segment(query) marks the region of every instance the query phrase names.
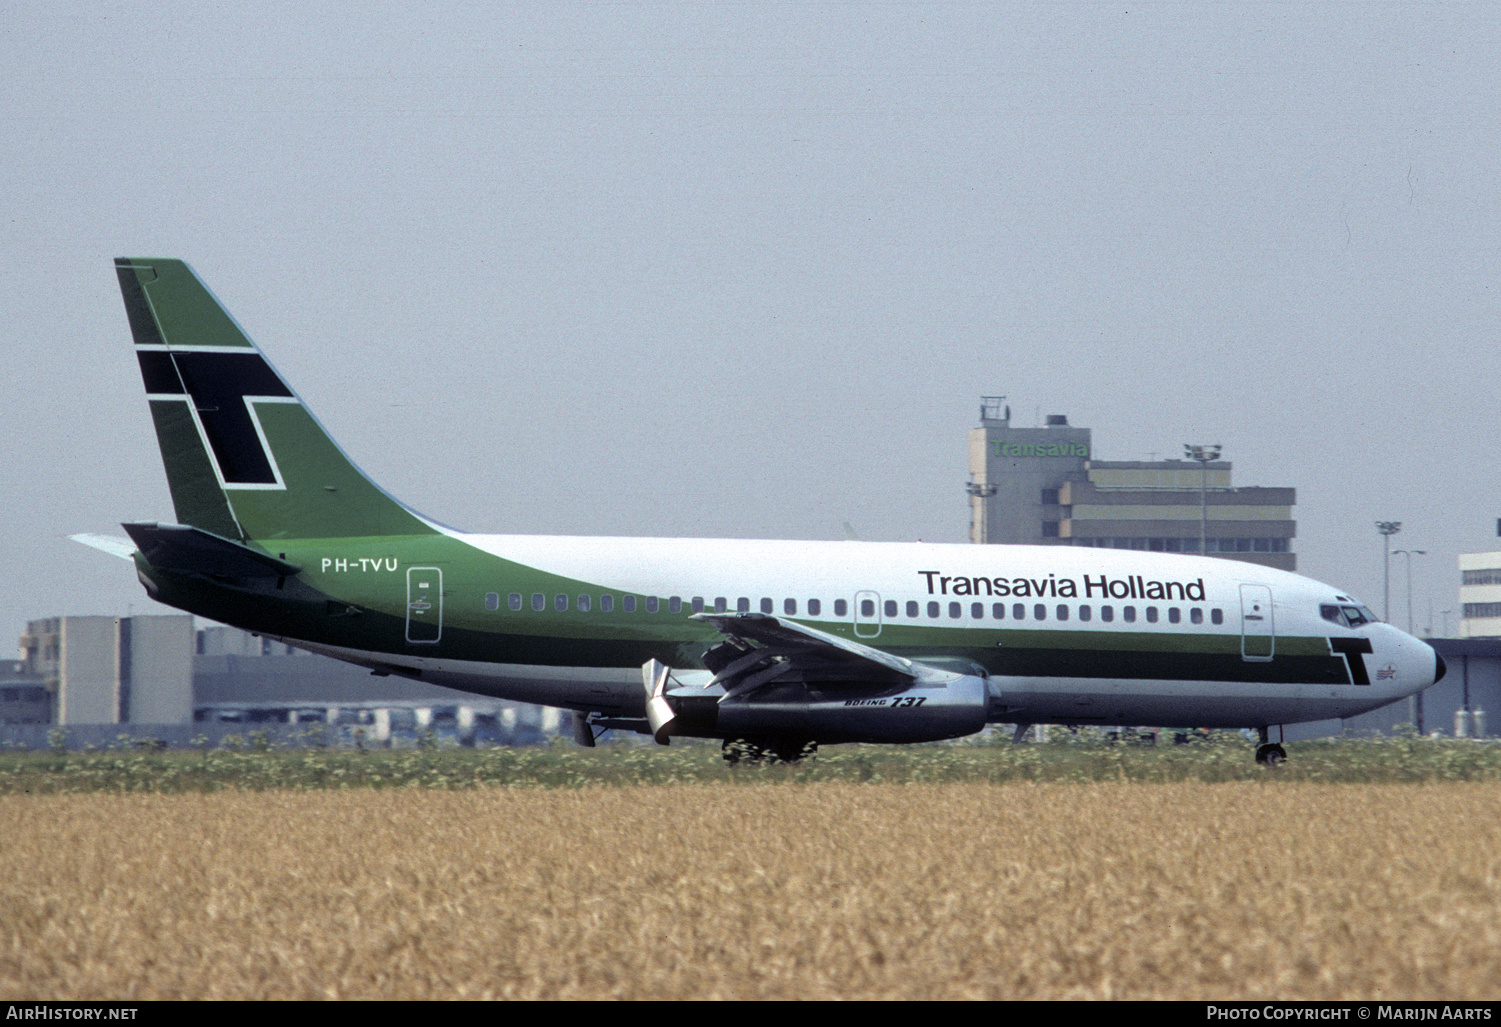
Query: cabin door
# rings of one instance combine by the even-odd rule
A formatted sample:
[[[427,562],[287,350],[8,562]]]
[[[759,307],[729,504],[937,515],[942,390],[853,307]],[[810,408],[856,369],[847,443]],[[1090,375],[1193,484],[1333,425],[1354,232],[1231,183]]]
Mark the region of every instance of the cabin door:
[[[1269,661],[1274,657],[1275,643],[1275,632],[1271,589],[1263,585],[1241,584],[1240,591],[1242,614],[1242,658],[1247,661]]]
[[[436,644],[441,639],[443,610],[442,593],[442,570],[435,567],[409,567],[407,573],[406,639],[409,644]]]

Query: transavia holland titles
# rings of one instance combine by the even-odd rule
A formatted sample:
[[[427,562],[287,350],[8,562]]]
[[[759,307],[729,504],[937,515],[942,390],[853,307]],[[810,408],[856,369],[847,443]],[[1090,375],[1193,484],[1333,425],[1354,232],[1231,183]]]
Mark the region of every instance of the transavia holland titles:
[[[1176,600],[1195,602],[1206,602],[1205,589],[1202,577],[1191,581],[1148,581],[1138,574],[1112,579],[1105,575],[1082,577],[1082,586],[1072,578],[1049,574],[1044,578],[946,576],[940,571],[917,571],[926,580],[927,594],[932,595],[1105,599]]]

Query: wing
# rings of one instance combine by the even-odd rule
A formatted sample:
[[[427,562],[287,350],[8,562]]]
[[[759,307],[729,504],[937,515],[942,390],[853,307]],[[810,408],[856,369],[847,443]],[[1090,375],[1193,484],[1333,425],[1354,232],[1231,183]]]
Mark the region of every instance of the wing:
[[[835,684],[845,681],[865,687],[875,684],[907,684],[919,676],[919,669],[909,660],[793,621],[768,614],[749,613],[732,615],[701,613],[693,617],[713,625],[728,640],[703,655],[705,664],[715,675],[709,685],[722,685],[727,696],[741,695],[773,680],[799,680]]]
[[[701,613],[693,618],[713,625],[726,639],[701,657],[707,670],[679,671],[652,660],[642,667],[647,719],[652,735],[663,745],[684,721],[687,734],[707,731],[712,736],[792,734],[838,740],[923,741],[966,735],[984,727],[989,701],[984,669],[971,664],[957,672],[917,662],[774,615]]]

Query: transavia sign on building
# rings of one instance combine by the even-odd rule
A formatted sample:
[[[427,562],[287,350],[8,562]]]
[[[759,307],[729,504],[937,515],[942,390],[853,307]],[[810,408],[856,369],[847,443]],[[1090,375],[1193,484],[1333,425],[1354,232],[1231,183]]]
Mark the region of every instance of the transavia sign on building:
[[[1052,457],[1089,458],[1089,446],[1084,443],[1061,442],[1051,443],[1011,443],[998,440],[990,440],[990,446],[994,457]]]

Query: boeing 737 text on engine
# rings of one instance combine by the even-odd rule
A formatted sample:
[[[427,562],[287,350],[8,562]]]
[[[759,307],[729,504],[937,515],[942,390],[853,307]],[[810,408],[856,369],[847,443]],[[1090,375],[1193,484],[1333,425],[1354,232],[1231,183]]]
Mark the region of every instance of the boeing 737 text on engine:
[[[87,540],[130,556],[149,595],[167,605],[371,669],[481,694],[571,709],[577,740],[590,746],[603,729],[724,739],[727,751],[793,758],[820,743],[929,741],[969,735],[989,723],[1257,728],[1263,739],[1256,758],[1275,762],[1286,755],[1267,733],[1275,725],[1356,715],[1426,688],[1445,670],[1432,647],[1384,623],[1338,588],[1258,565],[1197,556],[1063,547],[479,535],[448,529],[390,497],[356,467],[186,264],[172,259],[119,258],[117,272],[178,523],[126,522],[130,543]]]

